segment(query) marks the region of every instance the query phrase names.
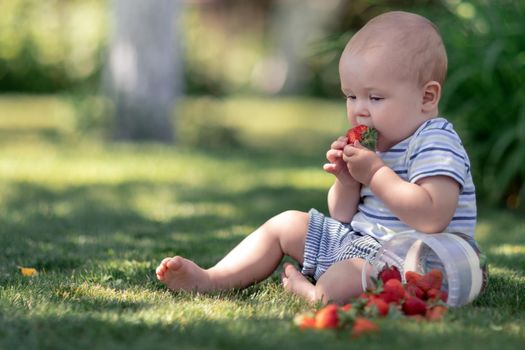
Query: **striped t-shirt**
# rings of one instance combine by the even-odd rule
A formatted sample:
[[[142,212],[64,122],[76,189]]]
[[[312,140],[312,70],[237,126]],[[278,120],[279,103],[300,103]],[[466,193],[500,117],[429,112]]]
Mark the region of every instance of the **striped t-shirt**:
[[[413,135],[397,144],[387,151],[377,153],[390,168],[399,176],[406,181],[414,183],[423,178],[431,176],[449,176],[460,184],[460,190],[458,206],[450,223],[444,232],[461,233],[473,237],[476,223],[476,206],[475,189],[472,179],[469,159],[459,137],[453,128],[452,124],[443,118],[434,118],[423,123]],[[395,233],[412,230],[409,226],[398,219],[368,187],[363,186],[361,190],[361,200],[357,212],[352,220],[351,225],[354,230],[371,235],[382,240],[388,240]]]

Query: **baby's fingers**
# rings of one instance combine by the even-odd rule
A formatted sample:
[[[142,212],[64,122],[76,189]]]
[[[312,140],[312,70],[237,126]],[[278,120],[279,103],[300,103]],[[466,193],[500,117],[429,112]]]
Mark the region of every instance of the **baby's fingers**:
[[[348,141],[347,137],[341,136],[335,141],[331,144],[331,149],[334,149],[341,150],[347,145],[347,141]]]
[[[333,163],[327,163],[323,165],[323,168],[326,172],[331,173],[333,174],[337,172],[337,165]]]
[[[330,149],[331,150],[327,151],[326,157],[327,159],[330,163],[334,163],[338,160],[340,160],[343,156],[343,152],[342,150]]]
[[[334,163],[325,163],[323,166],[323,170],[333,175],[338,176],[338,174],[340,174],[343,169],[346,169],[346,164],[343,162],[338,162]]]

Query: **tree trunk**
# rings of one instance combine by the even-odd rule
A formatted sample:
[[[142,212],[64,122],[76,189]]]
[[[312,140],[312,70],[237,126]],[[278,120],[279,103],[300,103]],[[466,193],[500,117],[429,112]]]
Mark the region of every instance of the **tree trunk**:
[[[112,21],[108,60],[105,72],[105,86],[106,92],[114,104],[114,115],[113,138],[121,140],[151,140],[169,142],[174,140],[174,129],[170,121],[171,112],[175,99],[183,90],[182,56],[178,36],[181,27],[176,19],[182,8],[182,0],[112,0]]]
[[[305,81],[309,78],[305,59],[309,53],[309,46],[317,40],[320,40],[324,35],[325,28],[335,16],[337,10],[341,0],[282,0],[276,2],[276,9],[273,15],[271,27],[276,47],[275,58],[277,62],[281,62],[285,76],[284,85],[280,92],[287,94],[300,94],[305,85]]]

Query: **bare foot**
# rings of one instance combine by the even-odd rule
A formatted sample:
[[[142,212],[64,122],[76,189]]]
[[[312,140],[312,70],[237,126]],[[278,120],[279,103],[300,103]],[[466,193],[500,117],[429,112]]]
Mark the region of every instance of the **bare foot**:
[[[167,286],[170,289],[174,291],[189,291],[206,292],[211,291],[212,288],[210,279],[207,272],[193,262],[176,255],[175,257],[163,259],[156,270],[157,279]]]
[[[315,291],[315,286],[291,264],[284,264],[284,271],[281,276],[282,278],[282,283],[284,288],[287,292],[291,292],[304,298],[311,302],[316,302]]]

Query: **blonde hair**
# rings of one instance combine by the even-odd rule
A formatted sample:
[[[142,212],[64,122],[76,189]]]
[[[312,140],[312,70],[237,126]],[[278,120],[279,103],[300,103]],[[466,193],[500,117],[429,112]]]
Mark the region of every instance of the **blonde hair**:
[[[384,48],[382,52],[390,58],[405,77],[415,79],[421,87],[429,81],[436,81],[443,85],[446,77],[447,67],[447,54],[440,34],[436,26],[426,18],[416,14],[399,11],[394,11],[377,16],[371,20],[353,36],[344,51],[351,53],[358,53],[373,48]]]

